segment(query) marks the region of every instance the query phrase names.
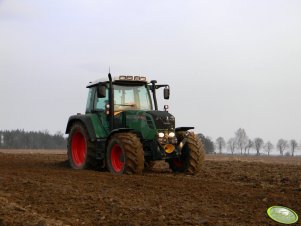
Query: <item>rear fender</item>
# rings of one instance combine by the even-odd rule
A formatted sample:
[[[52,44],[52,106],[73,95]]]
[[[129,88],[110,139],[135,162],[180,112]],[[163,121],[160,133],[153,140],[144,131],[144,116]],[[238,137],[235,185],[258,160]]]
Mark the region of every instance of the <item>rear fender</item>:
[[[92,142],[96,140],[96,137],[94,128],[91,120],[90,117],[89,117],[85,115],[74,115],[70,117],[68,121],[66,130],[65,134],[69,134],[73,123],[78,122],[82,123],[86,128],[89,135],[89,137]]]

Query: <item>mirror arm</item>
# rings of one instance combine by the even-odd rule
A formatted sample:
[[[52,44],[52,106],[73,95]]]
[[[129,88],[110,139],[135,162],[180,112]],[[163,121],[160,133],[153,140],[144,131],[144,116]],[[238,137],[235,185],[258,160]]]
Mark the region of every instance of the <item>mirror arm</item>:
[[[164,87],[168,87],[169,89],[169,85],[165,84],[161,84],[163,85],[156,85],[155,88],[158,89]]]
[[[155,107],[155,110],[158,110],[158,106],[157,102],[156,93],[157,85],[155,85],[157,81],[156,80],[152,80],[151,83],[152,85],[150,87],[153,95],[153,99]]]

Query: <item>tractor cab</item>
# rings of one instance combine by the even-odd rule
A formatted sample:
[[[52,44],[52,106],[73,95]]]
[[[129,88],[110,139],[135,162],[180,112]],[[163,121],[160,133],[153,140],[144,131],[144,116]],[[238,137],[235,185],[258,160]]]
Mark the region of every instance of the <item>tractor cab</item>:
[[[117,114],[122,111],[131,110],[153,110],[153,106],[150,95],[148,83],[146,77],[134,76],[116,76],[112,81],[112,94],[110,91],[110,83],[108,79],[104,79],[98,80],[94,82],[90,82],[87,86],[87,88],[90,88],[89,92],[87,105],[86,112],[95,111],[100,111],[104,110],[109,111],[110,107],[114,109],[114,114]],[[114,99],[112,103],[109,100],[109,98]],[[110,92],[112,96],[110,98]],[[111,103],[114,106],[110,106]]]

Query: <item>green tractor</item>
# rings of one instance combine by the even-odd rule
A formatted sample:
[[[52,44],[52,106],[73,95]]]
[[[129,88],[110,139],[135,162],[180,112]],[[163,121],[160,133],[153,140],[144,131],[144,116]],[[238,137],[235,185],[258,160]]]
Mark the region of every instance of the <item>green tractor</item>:
[[[164,105],[164,111],[159,111],[156,96],[156,90],[164,87],[164,99],[169,99],[170,90],[168,85],[158,85],[156,80],[148,82],[146,77],[140,76],[127,76],[123,75],[112,78],[110,72],[107,78],[91,82],[87,86],[89,90],[85,114],[80,114],[74,115],[69,118],[65,134],[69,134],[68,141],[68,159],[71,167],[75,169],[81,169],[92,168],[105,169],[114,174],[138,174],[142,172],[144,168],[152,166],[155,161],[160,160],[165,160],[173,172],[181,172],[189,174],[195,174],[199,173],[202,167],[204,159],[204,148],[202,142],[193,132],[188,132],[195,127],[181,127],[175,128],[175,117],[168,112],[168,106]]]

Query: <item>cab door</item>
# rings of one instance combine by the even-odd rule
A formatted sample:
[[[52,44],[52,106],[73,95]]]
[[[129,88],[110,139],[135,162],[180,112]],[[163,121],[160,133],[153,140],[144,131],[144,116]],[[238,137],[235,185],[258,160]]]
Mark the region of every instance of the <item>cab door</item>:
[[[91,118],[97,138],[105,138],[108,136],[109,132],[109,128],[108,117],[106,113],[106,106],[109,102],[108,97],[108,89],[106,85],[107,84],[99,84],[106,86],[106,93],[105,97],[98,97],[97,92],[97,87],[94,87],[90,88],[90,92],[89,92],[87,104],[86,113],[90,113]]]

